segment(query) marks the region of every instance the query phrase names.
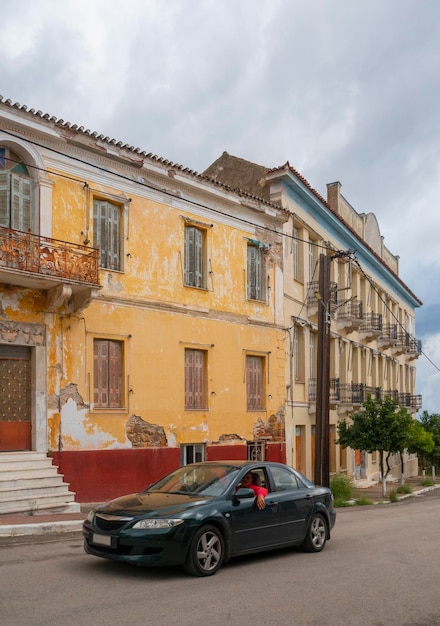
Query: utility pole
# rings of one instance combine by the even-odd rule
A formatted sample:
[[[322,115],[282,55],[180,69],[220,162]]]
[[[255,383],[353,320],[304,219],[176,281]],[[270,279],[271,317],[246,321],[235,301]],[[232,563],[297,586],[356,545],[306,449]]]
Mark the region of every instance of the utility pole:
[[[319,291],[317,295],[318,303],[318,335],[317,358],[317,389],[316,412],[314,480],[315,484],[330,487],[329,439],[329,397],[330,375],[330,326],[331,322],[330,301],[330,266],[332,257],[321,253],[319,263]]]

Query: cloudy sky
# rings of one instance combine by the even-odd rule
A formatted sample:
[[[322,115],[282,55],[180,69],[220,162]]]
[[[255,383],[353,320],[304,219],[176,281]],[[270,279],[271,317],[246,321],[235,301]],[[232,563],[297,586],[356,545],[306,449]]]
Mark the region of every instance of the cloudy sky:
[[[225,151],[271,168],[289,161],[322,196],[326,197],[326,182],[341,181],[343,194],[358,212],[375,212],[388,249],[400,256],[400,276],[425,304],[417,313],[416,337],[422,339],[424,355],[417,362],[418,389],[426,411],[440,413],[440,152],[440,0],[123,0],[1,0],[1,43],[0,92],[2,96],[153,153],[200,172]]]

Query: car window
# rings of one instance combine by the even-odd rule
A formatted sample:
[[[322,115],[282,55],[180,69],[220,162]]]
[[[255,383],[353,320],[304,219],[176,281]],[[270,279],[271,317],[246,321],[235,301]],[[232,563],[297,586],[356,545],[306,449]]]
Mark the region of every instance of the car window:
[[[284,491],[296,489],[300,489],[300,486],[295,475],[286,468],[282,467],[272,467],[271,471],[275,486],[276,491]]]
[[[234,479],[239,470],[237,468],[225,465],[210,466],[206,464],[186,466],[177,470],[151,486],[147,491],[151,493],[155,492],[179,494],[198,495],[214,496],[219,495],[225,491]]]

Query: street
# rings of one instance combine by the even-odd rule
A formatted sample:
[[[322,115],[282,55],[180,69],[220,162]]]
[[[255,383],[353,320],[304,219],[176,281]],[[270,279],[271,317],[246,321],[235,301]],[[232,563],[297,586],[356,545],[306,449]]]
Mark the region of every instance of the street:
[[[339,509],[332,539],[321,554],[306,554],[296,549],[268,553],[235,559],[224,565],[217,575],[203,579],[190,577],[179,568],[140,569],[86,556],[83,552],[81,537],[76,533],[43,538],[3,540],[0,546],[0,612],[2,623],[11,626],[78,626],[89,624],[152,624],[162,626],[202,624],[240,626],[280,625],[373,626],[434,626],[440,624],[440,568],[439,549],[440,489],[394,504]]]

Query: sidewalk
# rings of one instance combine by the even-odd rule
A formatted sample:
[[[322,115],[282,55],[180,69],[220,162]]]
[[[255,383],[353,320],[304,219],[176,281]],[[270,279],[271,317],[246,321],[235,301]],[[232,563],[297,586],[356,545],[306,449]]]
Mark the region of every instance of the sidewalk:
[[[50,513],[30,515],[22,514],[12,514],[0,515],[0,539],[8,537],[15,537],[27,535],[37,535],[53,533],[81,532],[83,522],[89,511],[98,504],[80,504],[80,512],[68,513]]]
[[[81,532],[83,521],[90,510],[96,507],[98,503],[80,504],[80,512],[74,513],[64,513],[25,515],[21,514],[9,515],[0,515],[0,538],[15,537],[27,535],[37,535],[53,533]],[[389,502],[389,493],[400,486],[400,481],[387,482],[387,494],[385,499],[382,495],[382,484],[378,482],[365,487],[356,486],[353,490],[353,499],[365,498],[375,504]],[[406,484],[412,488],[412,494],[398,494],[399,500],[419,495],[440,487],[440,483],[437,479],[435,486],[427,487],[422,486],[423,480],[421,476],[406,478]]]

